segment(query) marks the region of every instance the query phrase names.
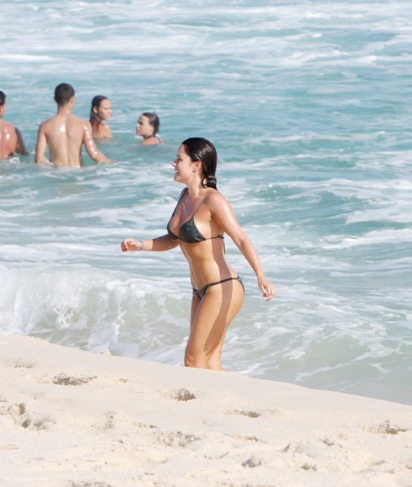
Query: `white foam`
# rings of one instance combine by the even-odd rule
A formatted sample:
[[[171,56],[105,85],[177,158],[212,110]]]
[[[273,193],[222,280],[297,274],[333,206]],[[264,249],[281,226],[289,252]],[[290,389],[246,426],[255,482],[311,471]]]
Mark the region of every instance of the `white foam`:
[[[0,298],[0,330],[12,333],[32,333],[51,340],[93,350],[108,348],[117,353],[181,364],[188,333],[191,290],[188,266],[179,250],[160,253],[121,253],[119,243],[126,236],[145,238],[162,235],[182,187],[173,182],[171,165],[180,142],[188,135],[203,135],[215,142],[219,152],[218,183],[257,250],[265,270],[277,286],[278,298],[267,304],[262,297],[253,272],[230,238],[226,238],[227,260],[243,277],[247,293],[244,307],[228,331],[224,359],[228,368],[258,376],[362,393],[366,383],[383,397],[398,384],[397,395],[402,394],[397,356],[401,353],[403,371],[409,368],[411,315],[410,302],[410,195],[411,189],[409,115],[404,74],[410,65],[412,5],[403,1],[383,2],[288,2],[257,6],[250,0],[237,4],[163,2],[93,2],[52,2],[10,3],[3,13],[2,89],[8,94],[8,118],[22,130],[32,156],[0,163],[1,231],[0,282],[5,291]],[[53,87],[65,79],[76,87],[76,115],[88,117],[92,96],[102,93],[111,97],[114,109],[111,123],[115,138],[99,147],[119,163],[95,168],[86,156],[86,168],[74,169],[32,165],[38,122],[54,114]],[[164,147],[141,147],[133,134],[137,115],[150,109],[160,114]]]

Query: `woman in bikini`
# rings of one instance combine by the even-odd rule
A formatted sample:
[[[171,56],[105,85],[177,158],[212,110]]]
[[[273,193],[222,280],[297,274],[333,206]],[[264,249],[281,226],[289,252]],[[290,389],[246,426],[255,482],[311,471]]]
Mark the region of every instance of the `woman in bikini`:
[[[215,174],[217,161],[217,153],[212,143],[202,138],[189,138],[183,142],[179,148],[176,159],[172,165],[175,170],[174,180],[185,185],[175,209],[167,226],[168,234],[154,239],[141,241],[127,237],[121,244],[122,251],[165,251],[179,246],[189,263],[193,293],[190,324],[191,330],[185,353],[185,365],[191,367],[224,370],[221,365],[221,356],[224,339],[227,328],[242,306],[244,299],[244,289],[241,279],[225,260],[224,233],[229,235],[250,264],[258,279],[258,285],[267,301],[275,296],[275,288],[263,272],[257,253],[252,244],[239,225],[230,204],[217,190]]]
[[[145,112],[140,116],[138,121],[136,125],[136,135],[141,136],[144,140],[138,145],[151,145],[160,144],[164,141],[158,137],[160,122],[159,117],[155,113],[149,112]]]
[[[113,138],[110,126],[103,122],[110,120],[112,113],[112,108],[111,101],[107,97],[100,95],[93,97],[91,106],[90,117],[90,121],[92,128],[92,134],[93,138],[100,139],[109,139]]]

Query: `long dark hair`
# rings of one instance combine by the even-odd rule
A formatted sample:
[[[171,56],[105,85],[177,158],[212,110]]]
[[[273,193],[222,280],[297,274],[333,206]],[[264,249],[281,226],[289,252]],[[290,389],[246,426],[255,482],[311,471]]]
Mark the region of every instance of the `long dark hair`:
[[[152,112],[145,112],[141,115],[147,117],[150,125],[153,126],[154,130],[153,134],[154,136],[159,132],[160,122],[159,118],[156,113]]]
[[[102,101],[108,99],[106,96],[98,95],[92,99],[92,101],[90,115],[90,123],[94,122],[96,120],[100,122],[99,118],[96,115],[93,110],[94,107],[99,108]]]
[[[203,175],[203,187],[211,187],[217,190],[217,180],[215,176],[217,164],[217,153],[213,144],[205,138],[193,137],[185,140],[182,144],[187,155],[190,157],[191,161],[199,161],[202,163]]]

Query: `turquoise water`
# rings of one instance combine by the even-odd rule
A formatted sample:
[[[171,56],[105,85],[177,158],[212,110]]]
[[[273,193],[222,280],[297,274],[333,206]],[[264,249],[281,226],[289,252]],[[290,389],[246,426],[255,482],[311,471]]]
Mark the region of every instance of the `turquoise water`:
[[[412,339],[411,273],[412,249],[411,91],[412,5],[405,1],[297,1],[269,2],[165,1],[147,2],[131,1],[1,2],[4,29],[0,62],[0,87],[8,96],[7,120],[20,127],[31,155],[0,163],[0,332],[8,334],[33,334],[49,341],[99,352],[106,347],[117,354],[181,365],[187,336],[191,291],[187,265],[179,249],[161,254],[121,254],[119,242],[127,236],[146,238],[163,234],[181,187],[174,182],[171,165],[179,143],[188,136],[205,136],[214,142],[219,152],[218,187],[231,202],[241,224],[257,248],[267,274],[277,286],[278,297],[268,304],[260,297],[253,272],[234,245],[227,239],[228,260],[245,281],[247,294],[244,307],[228,331],[223,361],[228,369],[257,377],[411,403]],[[38,122],[54,114],[53,89],[64,80],[76,88],[76,114],[87,119],[91,97],[100,93],[112,98],[114,139],[99,147],[118,163],[110,166],[96,166],[86,157],[82,170],[33,165]],[[139,147],[133,131],[140,112],[155,110],[161,119],[162,147]]]

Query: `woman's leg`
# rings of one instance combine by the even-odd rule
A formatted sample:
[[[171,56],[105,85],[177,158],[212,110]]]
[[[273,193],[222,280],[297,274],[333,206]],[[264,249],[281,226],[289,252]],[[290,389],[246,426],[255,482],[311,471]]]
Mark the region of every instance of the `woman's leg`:
[[[200,301],[200,299],[193,293],[191,308],[190,325],[190,329],[192,332],[193,325],[195,320],[196,314]]]
[[[221,356],[225,335],[227,328],[242,306],[244,299],[244,292],[243,287],[238,280],[232,280],[212,286],[208,288],[205,295],[200,302],[196,296],[193,297],[192,305],[191,328],[191,332],[186,350],[185,361],[186,366],[201,368],[208,368],[216,370],[222,370],[221,365]]]

